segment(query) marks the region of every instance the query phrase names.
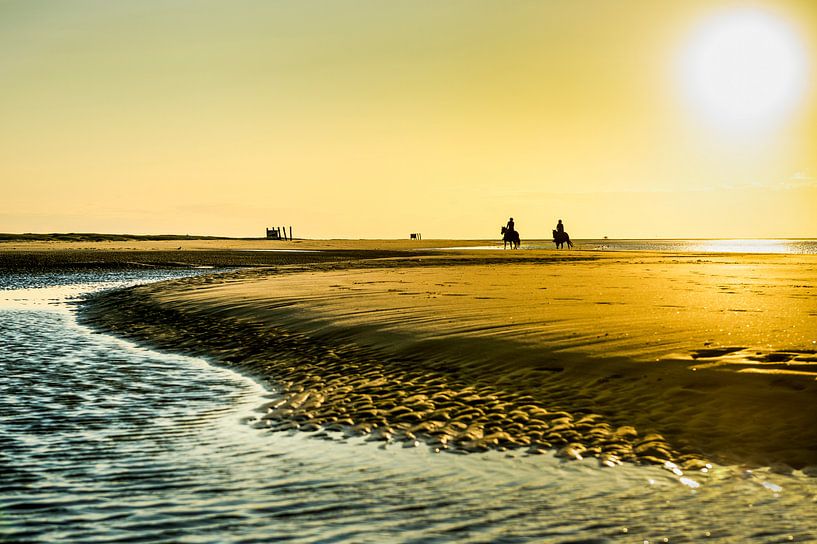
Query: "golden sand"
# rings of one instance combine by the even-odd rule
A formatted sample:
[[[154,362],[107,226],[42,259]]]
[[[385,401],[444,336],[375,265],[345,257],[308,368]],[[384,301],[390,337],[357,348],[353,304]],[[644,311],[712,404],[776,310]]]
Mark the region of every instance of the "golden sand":
[[[533,453],[553,448],[566,457],[596,456],[606,465],[628,460],[699,468],[706,460],[797,467],[817,466],[817,344],[817,259],[811,256],[610,254],[589,252],[528,251],[524,252],[474,251],[280,267],[152,285],[101,297],[88,312],[89,319],[102,326],[167,347],[210,356],[271,380],[283,395],[269,410],[264,422],[277,429],[336,430],[460,451],[521,447]]]
[[[175,240],[77,241],[0,241],[0,271],[36,272],[57,269],[133,268],[178,267],[243,267],[276,266],[316,262],[340,262],[360,259],[411,254],[420,255],[429,250],[457,245],[482,244],[486,242],[440,241],[411,242],[391,240],[348,241],[344,240],[320,242],[295,240],[290,242],[260,239],[201,240],[197,239]]]
[[[191,239],[167,240],[92,241],[0,241],[0,252],[8,251],[23,252],[50,251],[77,251],[82,250],[105,251],[210,251],[305,250],[336,251],[340,250],[357,251],[435,249],[451,247],[480,246],[490,242],[483,240],[350,240],[346,239],[330,240],[298,240],[287,241],[259,239]]]

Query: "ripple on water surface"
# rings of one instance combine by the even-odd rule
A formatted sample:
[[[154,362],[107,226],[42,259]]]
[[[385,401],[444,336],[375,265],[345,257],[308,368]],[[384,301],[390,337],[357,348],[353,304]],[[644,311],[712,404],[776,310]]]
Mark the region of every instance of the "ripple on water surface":
[[[0,335],[3,347],[0,353],[0,541],[106,541],[265,542],[274,539],[309,541],[618,541],[777,541],[817,539],[813,502],[817,488],[811,479],[717,467],[711,473],[690,475],[686,486],[676,474],[653,467],[627,466],[602,470],[593,462],[561,462],[549,455],[526,457],[521,454],[435,455],[425,448],[407,449],[399,445],[376,445],[356,439],[319,440],[300,434],[268,433],[241,422],[260,415],[253,411],[270,399],[262,387],[239,375],[192,358],[157,353],[77,326],[65,296],[105,286],[163,278],[163,275],[94,277],[108,283],[83,284],[92,278],[67,275],[27,279],[26,291],[14,290],[14,278],[0,278]]]

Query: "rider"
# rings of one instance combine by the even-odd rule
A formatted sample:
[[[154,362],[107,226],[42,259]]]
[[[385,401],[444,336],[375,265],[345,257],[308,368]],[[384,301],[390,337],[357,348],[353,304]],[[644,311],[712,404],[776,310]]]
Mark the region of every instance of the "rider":
[[[556,231],[561,234],[562,233],[564,233],[564,226],[561,219],[559,219],[557,224],[556,227]]]
[[[512,217],[510,217],[506,227],[509,232],[514,232],[515,230],[514,225],[514,221]]]

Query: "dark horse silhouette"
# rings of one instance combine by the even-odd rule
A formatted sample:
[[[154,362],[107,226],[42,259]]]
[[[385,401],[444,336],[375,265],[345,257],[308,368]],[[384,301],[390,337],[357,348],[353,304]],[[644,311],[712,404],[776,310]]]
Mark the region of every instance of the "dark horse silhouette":
[[[504,225],[501,229],[501,234],[503,235],[504,247],[502,248],[507,249],[507,244],[510,243],[512,249],[518,249],[521,243],[520,238],[518,231],[513,230],[513,232],[506,227]]]
[[[556,230],[553,230],[553,240],[557,248],[561,249],[565,243],[568,248],[572,248],[573,244],[571,241],[567,232],[560,232]]]

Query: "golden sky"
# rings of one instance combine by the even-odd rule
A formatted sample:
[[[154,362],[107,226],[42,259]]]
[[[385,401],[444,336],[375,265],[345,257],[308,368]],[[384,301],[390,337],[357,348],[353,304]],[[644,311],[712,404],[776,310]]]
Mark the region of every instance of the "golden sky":
[[[547,237],[560,217],[573,237],[817,237],[817,1],[798,1],[516,1],[314,1],[98,0],[37,2],[0,0],[0,232],[122,232],[262,236],[265,225],[293,225],[297,237],[390,238],[421,231],[425,238],[496,238],[500,227],[512,215],[524,239]]]

